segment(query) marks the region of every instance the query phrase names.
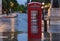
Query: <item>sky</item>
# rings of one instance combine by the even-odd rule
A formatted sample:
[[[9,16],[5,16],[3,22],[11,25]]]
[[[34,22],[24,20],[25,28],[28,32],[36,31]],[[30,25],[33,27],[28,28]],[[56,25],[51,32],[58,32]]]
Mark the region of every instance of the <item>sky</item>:
[[[28,1],[26,0],[18,0],[16,1],[20,4],[24,4]]]

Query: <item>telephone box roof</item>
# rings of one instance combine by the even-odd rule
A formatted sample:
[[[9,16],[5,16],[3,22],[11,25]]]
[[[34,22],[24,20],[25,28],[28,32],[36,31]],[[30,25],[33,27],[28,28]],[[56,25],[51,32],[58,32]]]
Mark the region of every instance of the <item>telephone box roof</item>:
[[[35,4],[33,3],[38,4],[42,4],[39,2],[31,2],[27,4]]]

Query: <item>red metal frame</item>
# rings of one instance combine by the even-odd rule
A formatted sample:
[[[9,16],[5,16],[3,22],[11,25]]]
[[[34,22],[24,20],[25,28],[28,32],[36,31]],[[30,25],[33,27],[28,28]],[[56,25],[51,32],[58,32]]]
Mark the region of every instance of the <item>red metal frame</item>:
[[[42,30],[41,32],[42,23],[41,20],[42,22],[42,11],[41,7],[42,5],[40,3],[36,2],[32,2],[28,4],[28,38],[30,39],[35,38],[39,39],[37,38],[41,39]],[[31,31],[31,10],[37,10],[38,12],[38,34],[32,34]],[[37,6],[38,7],[33,7],[33,6]]]

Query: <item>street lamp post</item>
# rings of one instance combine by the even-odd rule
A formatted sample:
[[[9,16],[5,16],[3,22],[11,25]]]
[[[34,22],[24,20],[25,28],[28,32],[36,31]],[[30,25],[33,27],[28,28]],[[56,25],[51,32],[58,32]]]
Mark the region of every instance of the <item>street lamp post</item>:
[[[44,27],[44,32],[47,32],[47,21],[45,15],[45,3],[44,2],[42,3],[43,7],[43,15]]]

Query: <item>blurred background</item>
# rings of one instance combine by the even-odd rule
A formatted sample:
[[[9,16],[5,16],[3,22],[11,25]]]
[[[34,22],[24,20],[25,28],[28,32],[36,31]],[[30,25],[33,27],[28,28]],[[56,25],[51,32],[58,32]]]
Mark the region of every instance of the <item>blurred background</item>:
[[[27,11],[27,4],[30,2],[40,2],[40,3],[44,2],[45,5],[48,5],[50,2],[50,0],[2,0],[2,14],[5,13],[15,12],[19,12],[26,13]],[[47,8],[48,8],[48,7],[47,6]]]
[[[46,40],[43,39],[42,41],[50,41],[50,38],[49,38],[49,33],[47,33],[47,20],[45,20],[47,17],[48,16],[48,11],[51,5],[51,0],[0,0],[0,30],[2,31],[0,32],[0,41],[28,41],[28,15],[27,15],[28,9],[27,8],[29,7],[27,5],[28,5],[28,3],[30,3],[30,2],[39,2],[44,6],[42,6],[42,24],[45,25],[42,27],[42,31],[44,33],[45,32],[45,36],[47,34],[47,37]],[[44,35],[43,38],[44,38]],[[44,18],[45,18],[45,19]],[[49,25],[48,25],[49,26]],[[47,39],[48,38],[48,39]]]

